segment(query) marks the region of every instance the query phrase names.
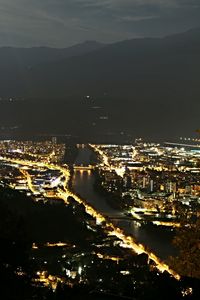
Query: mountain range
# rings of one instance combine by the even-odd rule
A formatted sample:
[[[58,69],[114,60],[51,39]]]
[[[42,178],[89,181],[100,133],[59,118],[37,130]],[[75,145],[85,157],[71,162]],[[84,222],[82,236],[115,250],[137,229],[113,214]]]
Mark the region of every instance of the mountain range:
[[[126,128],[134,128],[139,125],[144,133],[146,125],[151,123],[151,130],[158,130],[158,123],[161,127],[159,135],[168,131],[169,127],[176,126],[178,134],[184,127],[185,132],[189,131],[198,127],[200,106],[200,27],[186,32],[162,38],[146,38],[127,40],[112,44],[101,44],[92,40],[66,49],[58,49],[42,47],[38,48],[0,48],[0,94],[1,98],[10,97],[21,97],[27,99],[47,99],[49,103],[59,99],[79,99],[87,95],[102,100],[106,106],[107,112],[115,115],[115,119],[120,120],[122,110],[127,117],[122,118]]]
[[[190,94],[199,95],[200,55],[200,29],[194,29],[187,32],[163,38],[150,38],[127,40],[113,44],[105,45],[92,41],[85,42],[66,49],[59,49],[43,47],[37,48],[10,48],[8,47],[0,48],[0,97],[13,97],[17,96],[28,97],[64,97],[72,95],[80,95],[87,94],[100,95],[104,93],[115,95],[137,96],[137,93],[142,93],[146,97],[155,90],[160,93],[164,89],[166,93],[177,93],[183,96],[186,92]]]

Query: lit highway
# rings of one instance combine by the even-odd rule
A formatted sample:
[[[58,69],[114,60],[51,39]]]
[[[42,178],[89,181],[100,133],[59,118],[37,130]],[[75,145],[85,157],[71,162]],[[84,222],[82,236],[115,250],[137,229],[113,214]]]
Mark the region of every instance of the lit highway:
[[[33,194],[38,193],[35,189],[32,183],[32,178],[27,171],[23,170],[21,166],[26,166],[30,168],[38,168],[38,170],[43,169],[55,170],[59,171],[63,176],[59,176],[65,179],[59,182],[59,186],[57,188],[56,197],[62,199],[68,205],[68,197],[71,196],[76,201],[80,204],[84,205],[86,212],[90,215],[95,218],[98,223],[103,223],[103,224],[109,233],[109,235],[115,236],[121,240],[121,247],[132,249],[136,254],[140,254],[144,253],[148,255],[149,259],[151,259],[155,264],[157,269],[162,272],[166,271],[178,280],[180,277],[177,273],[170,269],[168,265],[164,263],[153,253],[147,251],[143,245],[136,242],[132,236],[126,236],[122,230],[114,225],[107,217],[105,217],[90,205],[88,205],[86,201],[78,196],[68,189],[68,183],[70,179],[70,172],[68,166],[64,165],[62,166],[46,162],[31,161],[27,160],[4,157],[0,156],[0,160],[8,162],[14,164],[18,167],[25,177],[29,188]],[[43,197],[47,197],[47,193],[44,193]],[[108,163],[107,159],[105,162]]]

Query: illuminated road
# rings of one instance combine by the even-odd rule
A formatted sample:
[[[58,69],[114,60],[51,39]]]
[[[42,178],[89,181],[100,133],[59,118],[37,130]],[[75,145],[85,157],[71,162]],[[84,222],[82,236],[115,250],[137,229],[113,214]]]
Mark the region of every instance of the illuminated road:
[[[32,183],[32,179],[29,173],[25,170],[21,168],[19,169],[23,176],[26,178],[29,190],[34,194],[37,194],[38,192],[35,188]]]
[[[162,272],[166,271],[170,274],[177,279],[180,279],[180,277],[177,273],[170,269],[168,265],[164,263],[153,253],[146,250],[143,245],[136,242],[133,237],[126,235],[121,229],[116,226],[110,221],[108,217],[105,217],[100,213],[96,210],[83,199],[76,195],[68,189],[68,184],[70,177],[70,173],[69,169],[67,165],[62,166],[45,162],[38,162],[19,159],[14,159],[6,157],[0,157],[0,160],[6,161],[17,165],[21,171],[21,166],[25,166],[32,167],[40,169],[41,168],[45,168],[51,170],[55,170],[60,171],[64,180],[62,183],[62,188],[57,188],[57,197],[63,199],[66,204],[68,204],[68,197],[70,196],[74,198],[79,204],[83,204],[86,212],[90,215],[95,218],[98,223],[102,223],[103,221],[103,225],[107,229],[110,235],[115,236],[121,240],[121,247],[132,249],[136,254],[140,254],[144,253],[148,255],[148,258],[152,260],[155,264],[157,269]],[[28,185],[32,192],[35,191],[32,185],[31,181],[31,177],[25,172],[23,172],[27,179]],[[46,194],[43,195],[46,196]]]

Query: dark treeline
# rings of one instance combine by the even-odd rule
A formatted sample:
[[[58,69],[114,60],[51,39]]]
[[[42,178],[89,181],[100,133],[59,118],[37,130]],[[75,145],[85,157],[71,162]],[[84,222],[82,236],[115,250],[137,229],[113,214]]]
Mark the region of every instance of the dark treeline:
[[[16,192],[9,189],[0,189],[1,199],[1,204],[9,211],[11,215],[10,219],[12,220],[19,216],[22,228],[24,232],[31,241],[42,243],[49,242],[70,241],[73,243],[84,243],[89,234],[86,228],[86,221],[91,218],[87,215],[86,216],[84,209],[81,205],[77,205],[75,201],[67,207],[62,200],[55,199],[46,203],[42,201],[36,202],[31,198],[22,193]],[[17,230],[17,228],[13,223],[13,227]],[[94,236],[89,236],[89,238],[94,238]]]
[[[161,274],[156,270],[153,262],[148,262],[148,257],[145,255],[135,255],[127,250],[127,256],[117,264],[111,261],[95,259],[91,254],[87,263],[94,259],[93,266],[88,272],[87,284],[82,284],[74,282],[73,288],[66,285],[59,284],[55,292],[40,285],[36,285],[32,282],[34,266],[30,259],[30,254],[32,246],[32,242],[46,242],[48,237],[53,241],[58,240],[59,231],[64,225],[65,236],[59,236],[61,238],[75,242],[86,250],[88,243],[90,244],[92,240],[98,241],[98,235],[100,240],[104,235],[100,231],[90,235],[86,232],[83,220],[89,220],[81,206],[77,206],[71,198],[69,208],[62,204],[46,204],[36,203],[24,194],[19,192],[1,188],[0,191],[0,241],[1,245],[0,252],[0,283],[1,287],[0,294],[2,299],[9,300],[46,299],[50,300],[75,299],[79,299],[83,300],[88,299],[120,299],[120,295],[139,300],[152,299],[194,299],[199,299],[199,281],[192,279],[184,278],[180,281],[175,280],[166,273]],[[125,277],[120,270],[130,270]],[[56,227],[56,221],[59,225],[59,230],[54,228],[52,224]],[[103,282],[99,281],[99,278],[103,280]],[[103,285],[103,294],[101,291]]]

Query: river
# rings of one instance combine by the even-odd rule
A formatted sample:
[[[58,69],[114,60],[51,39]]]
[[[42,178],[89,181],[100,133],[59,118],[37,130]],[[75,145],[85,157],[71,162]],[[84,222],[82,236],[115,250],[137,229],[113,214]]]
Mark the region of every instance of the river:
[[[115,223],[117,223],[118,227],[122,228],[127,235],[132,235],[136,240],[149,248],[157,255],[164,260],[171,255],[174,255],[176,252],[172,244],[172,240],[175,232],[171,229],[166,227],[151,226],[145,225],[140,226],[137,222],[128,220],[114,220]],[[98,194],[94,189],[94,185],[95,177],[92,171],[74,171],[73,178],[72,182],[74,191],[82,197],[98,211],[107,216],[118,216],[123,215],[123,211],[118,210],[114,209],[107,203],[106,198]],[[90,164],[92,152],[89,148],[82,148],[78,150],[78,155],[75,162],[76,165],[86,165]]]

